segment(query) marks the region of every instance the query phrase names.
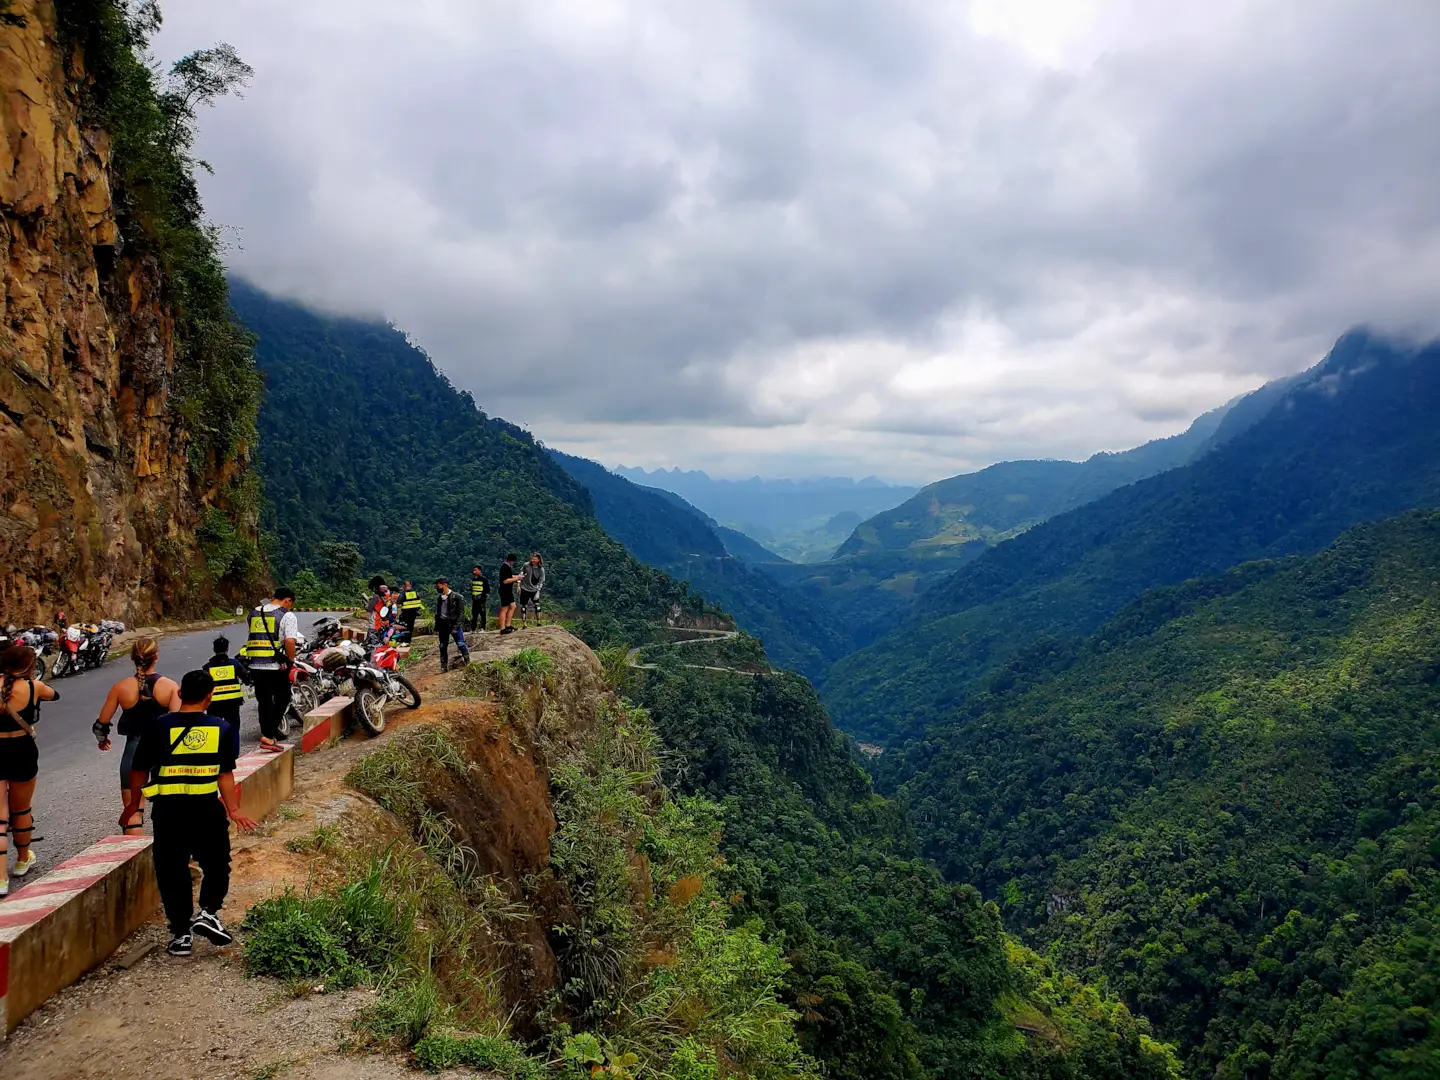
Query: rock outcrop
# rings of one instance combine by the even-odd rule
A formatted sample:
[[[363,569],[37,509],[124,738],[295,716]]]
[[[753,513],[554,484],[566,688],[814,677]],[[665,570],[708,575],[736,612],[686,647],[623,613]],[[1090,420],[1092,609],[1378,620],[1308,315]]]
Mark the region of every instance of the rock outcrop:
[[[0,354],[0,621],[45,620],[59,606],[79,617],[143,620],[205,608],[211,592],[196,534],[221,478],[195,476],[187,464],[185,428],[176,408],[176,328],[158,260],[122,233],[108,133],[88,120],[81,105],[87,76],[78,50],[71,56],[60,46],[53,0],[23,0],[7,8],[17,18],[0,29]]]

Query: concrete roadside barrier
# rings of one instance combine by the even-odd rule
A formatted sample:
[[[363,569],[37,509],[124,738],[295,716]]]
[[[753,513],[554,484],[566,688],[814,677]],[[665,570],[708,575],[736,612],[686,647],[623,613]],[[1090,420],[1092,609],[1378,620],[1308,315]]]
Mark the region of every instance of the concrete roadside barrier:
[[[258,821],[266,817],[292,795],[294,782],[294,748],[288,746],[283,752],[274,754],[256,751],[242,755],[238,760],[234,774],[241,812]]]
[[[309,753],[332,746],[342,738],[346,726],[353,717],[353,699],[341,696],[329,699],[306,715],[303,720],[304,727],[300,747],[302,753]]]
[[[90,847],[0,901],[0,1039],[9,1035],[27,1015],[53,995],[99,965],[158,908],[159,900],[153,867],[150,837],[111,836]]]

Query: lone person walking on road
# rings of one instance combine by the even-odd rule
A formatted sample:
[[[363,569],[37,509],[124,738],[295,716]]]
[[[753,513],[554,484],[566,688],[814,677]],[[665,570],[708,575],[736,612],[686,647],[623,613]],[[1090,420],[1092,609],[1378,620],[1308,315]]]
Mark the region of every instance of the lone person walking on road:
[[[194,934],[200,934],[217,945],[228,945],[233,939],[218,917],[228,891],[230,868],[229,819],[242,833],[254,830],[256,823],[241,813],[233,773],[236,764],[228,722],[208,713],[214,682],[207,670],[186,672],[178,692],[178,709],[152,720],[143,733],[128,782],[125,814],[139,806],[142,796],[153,801],[153,857],[156,880],[172,937],[167,951],[174,956],[191,956]],[[195,914],[189,863],[192,857],[201,868],[200,911]]]
[[[480,565],[476,565],[472,568],[471,591],[471,612],[469,629],[473,632],[485,632],[486,628],[489,583]]]
[[[523,575],[515,569],[516,554],[512,553],[507,555],[499,572],[499,603],[498,622],[501,634],[515,633],[515,628],[511,625],[515,609],[515,587]]]
[[[453,635],[460,654],[462,664],[469,665],[470,654],[463,635],[463,608],[460,596],[451,589],[446,577],[437,578],[436,632],[439,644],[440,671],[448,671],[448,640]]]
[[[23,645],[13,645],[0,652],[0,898],[9,894],[7,833],[14,833],[17,860],[14,873],[17,878],[25,876],[37,860],[30,848],[33,837],[33,817],[31,809],[38,773],[38,749],[33,728],[39,717],[39,702],[46,700],[57,700],[59,695],[53,688],[32,678],[36,661],[34,649]]]
[[[232,754],[237,759],[240,753],[240,714],[244,696],[235,659],[229,655],[230,643],[228,638],[222,635],[213,640],[214,655],[203,665],[215,682],[209,713],[224,720],[231,726]]]
[[[523,626],[527,607],[533,608],[537,626],[541,621],[540,597],[545,581],[545,573],[542,556],[538,552],[532,554],[527,565],[521,571],[519,599],[519,614]]]
[[[101,751],[111,750],[111,721],[116,711],[120,710],[117,733],[126,739],[119,765],[120,785],[123,799],[129,785],[129,778],[141,734],[153,719],[179,704],[177,683],[154,672],[158,661],[158,645],[153,638],[143,637],[135,640],[129,653],[135,673],[118,681],[111,687],[92,730]],[[121,822],[125,835],[143,835],[143,801],[134,806],[132,820]]]
[[[290,701],[289,671],[294,661],[299,634],[297,618],[293,612],[295,592],[287,587],[276,588],[274,598],[249,612],[248,637],[243,653],[248,662],[255,686],[261,731],[259,750],[271,753],[281,753],[286,747],[281,741],[281,725]]]
[[[411,580],[406,578],[403,585],[401,608],[401,616],[405,629],[408,642],[413,640],[415,623],[422,606],[421,602]]]

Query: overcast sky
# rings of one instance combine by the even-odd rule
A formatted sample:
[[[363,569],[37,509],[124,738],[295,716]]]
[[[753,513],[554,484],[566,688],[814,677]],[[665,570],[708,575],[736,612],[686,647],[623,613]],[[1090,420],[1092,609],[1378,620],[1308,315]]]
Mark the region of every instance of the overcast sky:
[[[399,325],[490,412],[527,426],[549,444],[612,464],[700,466],[716,475],[869,474],[923,481],[1019,456],[1083,456],[1175,432],[1205,408],[1317,360],[1340,331],[1359,321],[1429,333],[1440,319],[1440,4],[1433,0],[591,0],[163,0],[162,60],[224,39],[257,71],[245,98],[202,115],[207,212],[232,232],[231,266],[266,289],[336,311],[380,315]]]

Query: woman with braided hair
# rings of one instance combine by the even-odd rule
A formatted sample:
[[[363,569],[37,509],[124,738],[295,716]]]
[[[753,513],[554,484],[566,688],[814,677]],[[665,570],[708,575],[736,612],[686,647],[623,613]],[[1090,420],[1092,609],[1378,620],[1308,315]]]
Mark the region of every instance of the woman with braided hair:
[[[92,730],[101,751],[111,750],[110,721],[118,708],[120,715],[117,733],[127,739],[119,762],[122,802],[128,789],[135,752],[142,736],[156,718],[177,708],[180,703],[177,683],[155,673],[159,648],[153,638],[141,637],[133,643],[130,656],[135,672],[112,685]],[[126,835],[143,835],[144,804],[142,799],[140,805],[127,819],[123,830]]]
[[[14,645],[0,652],[0,898],[8,894],[8,833],[13,833],[17,855],[15,875],[22,878],[37,861],[30,847],[33,837],[32,801],[38,772],[38,748],[34,735],[34,725],[39,717],[39,701],[59,699],[54,688],[32,678],[35,667],[35,651],[28,646]]]

